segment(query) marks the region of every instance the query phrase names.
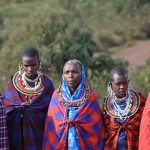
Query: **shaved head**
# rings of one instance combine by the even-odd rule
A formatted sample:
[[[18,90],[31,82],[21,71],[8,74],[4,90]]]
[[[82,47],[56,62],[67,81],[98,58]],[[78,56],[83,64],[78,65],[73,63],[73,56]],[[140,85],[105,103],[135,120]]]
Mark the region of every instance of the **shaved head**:
[[[109,77],[109,81],[112,82],[114,81],[114,77],[117,76],[123,76],[127,78],[128,80],[128,76],[126,70],[122,67],[118,66],[120,67],[114,67],[110,72]]]
[[[23,57],[37,57],[37,59],[39,59],[39,55],[38,50],[32,47],[26,47],[23,51],[21,56],[21,60]]]

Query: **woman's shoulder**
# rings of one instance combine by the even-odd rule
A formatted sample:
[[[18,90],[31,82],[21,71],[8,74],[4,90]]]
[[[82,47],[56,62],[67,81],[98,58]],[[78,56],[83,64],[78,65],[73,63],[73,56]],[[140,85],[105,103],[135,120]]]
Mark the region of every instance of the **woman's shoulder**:
[[[51,79],[49,79],[51,78],[46,75],[44,74],[43,73],[44,83],[48,84],[49,83],[51,85],[53,85],[53,83]]]
[[[96,94],[96,92],[94,88],[87,82],[86,81],[85,86],[90,89],[90,92],[92,92]]]
[[[50,77],[45,74],[42,74],[44,79],[49,81],[52,82],[50,78]]]
[[[137,91],[137,93],[139,97],[140,101],[145,103],[146,102],[146,98],[142,93]]]

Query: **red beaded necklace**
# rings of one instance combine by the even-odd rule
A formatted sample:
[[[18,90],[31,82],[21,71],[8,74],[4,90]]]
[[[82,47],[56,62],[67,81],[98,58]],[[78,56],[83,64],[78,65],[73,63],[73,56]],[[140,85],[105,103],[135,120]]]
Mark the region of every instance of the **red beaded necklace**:
[[[60,85],[58,89],[58,95],[57,93],[58,97],[58,100],[64,104],[64,105],[68,107],[75,106],[73,107],[78,106],[79,106],[86,102],[90,95],[90,87],[89,86],[85,84],[84,90],[84,94],[83,94],[82,98],[81,98],[78,100],[73,101],[69,100],[67,100],[63,97],[62,92],[62,86]]]

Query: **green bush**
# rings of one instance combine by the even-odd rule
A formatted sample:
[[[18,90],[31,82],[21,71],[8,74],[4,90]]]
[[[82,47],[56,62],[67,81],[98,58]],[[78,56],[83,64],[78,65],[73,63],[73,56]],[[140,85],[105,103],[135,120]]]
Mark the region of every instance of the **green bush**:
[[[150,60],[149,60],[146,65],[139,66],[139,67],[134,70],[135,71],[130,72],[130,78],[131,84],[133,87],[134,88],[138,91],[142,93],[146,98],[147,96],[150,91],[150,68],[149,70],[150,66]]]

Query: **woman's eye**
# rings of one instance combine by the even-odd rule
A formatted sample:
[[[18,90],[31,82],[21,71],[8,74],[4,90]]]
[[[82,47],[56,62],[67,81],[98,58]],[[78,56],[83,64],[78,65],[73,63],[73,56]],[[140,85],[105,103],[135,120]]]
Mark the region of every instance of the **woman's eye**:
[[[28,67],[28,65],[24,65],[24,67]]]

